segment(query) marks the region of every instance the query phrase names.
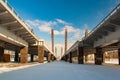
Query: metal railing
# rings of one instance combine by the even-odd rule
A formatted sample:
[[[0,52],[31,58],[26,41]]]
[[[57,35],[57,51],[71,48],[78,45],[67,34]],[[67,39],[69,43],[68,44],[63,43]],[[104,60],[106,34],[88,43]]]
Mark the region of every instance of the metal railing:
[[[32,32],[33,34],[32,30],[27,23],[25,23],[23,19],[19,16],[12,6],[11,6],[7,0],[2,0],[2,2],[4,2],[8,8],[12,11],[15,16],[27,26],[26,28]]]

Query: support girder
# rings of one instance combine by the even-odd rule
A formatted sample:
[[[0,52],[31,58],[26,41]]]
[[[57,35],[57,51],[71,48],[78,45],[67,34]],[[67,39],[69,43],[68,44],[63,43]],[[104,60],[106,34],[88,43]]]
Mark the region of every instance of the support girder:
[[[17,23],[16,19],[15,21],[3,23],[1,24],[0,25],[4,26],[12,24]]]
[[[1,16],[8,13],[8,11],[3,11],[5,12],[1,12],[0,15]]]

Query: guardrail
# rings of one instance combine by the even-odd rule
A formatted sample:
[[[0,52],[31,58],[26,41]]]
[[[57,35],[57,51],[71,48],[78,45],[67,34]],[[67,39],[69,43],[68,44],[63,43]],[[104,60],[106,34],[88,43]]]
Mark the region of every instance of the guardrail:
[[[24,23],[27,27],[25,27],[33,33],[33,32],[32,28],[31,30],[28,24],[24,22],[24,21],[17,13],[14,9],[9,3],[8,0],[2,0],[2,2],[4,2],[9,9],[13,12],[16,17],[18,17],[18,19]]]

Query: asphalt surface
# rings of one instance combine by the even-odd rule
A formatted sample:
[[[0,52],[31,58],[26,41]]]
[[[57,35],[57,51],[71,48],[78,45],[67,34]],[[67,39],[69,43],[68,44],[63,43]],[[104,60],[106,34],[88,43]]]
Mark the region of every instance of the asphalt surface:
[[[61,61],[59,62],[56,61],[56,62],[47,63],[42,65],[39,65],[23,69],[11,71],[12,72],[7,72],[0,74],[0,80],[120,80],[120,66],[106,66],[92,65],[82,64],[84,65],[79,64],[75,64]]]

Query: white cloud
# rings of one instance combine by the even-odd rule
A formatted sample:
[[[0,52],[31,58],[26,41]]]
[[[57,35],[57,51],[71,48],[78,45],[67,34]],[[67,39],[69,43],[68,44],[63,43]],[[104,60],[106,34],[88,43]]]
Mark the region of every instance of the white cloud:
[[[57,30],[54,30],[54,34],[56,35],[60,35],[62,33]]]
[[[26,21],[29,25],[33,27],[37,27],[41,32],[45,32],[50,34],[51,33],[51,29],[54,28],[57,28],[55,27],[61,25],[62,23],[63,26],[58,28],[61,28],[56,30],[56,29],[54,31],[54,35],[59,35],[63,36],[61,35],[65,36],[64,35],[66,27],[68,31],[68,48],[73,45],[74,42],[81,39],[84,35],[84,33],[85,29],[76,28],[69,23],[63,20],[59,19],[57,19],[53,21],[46,21],[40,20],[36,19],[38,20],[26,20]],[[59,44],[59,42],[56,44],[54,45],[60,49],[62,46],[63,48],[63,52],[64,50],[64,41],[63,44]],[[51,50],[51,41],[47,41],[47,43]],[[85,26],[83,27],[88,28],[88,25],[86,24],[83,25]],[[60,55],[60,50],[58,51],[59,53]],[[58,36],[54,37],[57,38],[57,37]]]
[[[68,25],[71,24],[61,19],[56,19],[57,22],[62,24],[64,25]]]
[[[56,21],[46,21],[40,20],[36,19],[38,20],[26,20],[27,23],[33,27],[38,27],[40,31],[45,32],[46,32],[50,33],[51,29],[51,27],[55,26],[56,25],[57,25]]]

